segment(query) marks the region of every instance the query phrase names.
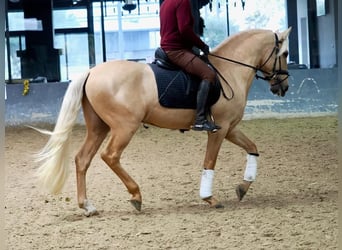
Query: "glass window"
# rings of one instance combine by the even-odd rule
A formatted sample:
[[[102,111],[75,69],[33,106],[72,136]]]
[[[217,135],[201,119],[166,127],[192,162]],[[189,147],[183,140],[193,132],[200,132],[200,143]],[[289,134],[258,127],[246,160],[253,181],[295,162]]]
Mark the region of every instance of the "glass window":
[[[274,31],[279,30],[284,30],[287,28],[286,13],[286,4],[285,0],[270,1],[268,0],[259,0],[257,1],[242,1],[236,2],[230,1],[229,12],[230,22],[231,26],[230,33],[233,34],[237,32],[242,30],[259,28],[264,29],[269,29]]]
[[[55,47],[61,48],[63,52],[61,56],[60,55],[61,77],[62,81],[73,79],[79,75],[79,73],[83,72],[89,68],[89,57],[88,53],[89,49],[88,42],[88,34],[85,33],[81,34],[57,34],[55,37]]]
[[[144,60],[151,57],[154,53],[155,48],[159,45],[159,2],[141,2],[139,10],[138,7],[131,11],[131,13],[122,9],[125,3],[117,2],[107,2],[104,7],[104,34],[102,33],[101,18],[101,7],[100,3],[93,3],[94,28],[95,40],[96,62],[98,63],[102,61],[102,53],[106,54],[106,60],[120,59],[138,60],[136,61]],[[102,44],[104,39],[105,43],[105,52]]]
[[[78,28],[83,28],[88,26],[87,21],[87,10],[83,8],[84,9],[79,9],[71,8],[73,9],[59,10],[54,10],[53,13],[53,24],[55,29]]]
[[[20,57],[17,56],[18,51],[25,50],[25,38],[20,36],[16,36],[14,37],[10,37],[9,40],[10,56],[11,78],[14,79],[20,79],[21,77],[21,66]],[[9,79],[9,69],[7,61],[8,58],[7,53],[7,43],[6,45],[5,55],[6,61],[5,67],[6,75],[6,79]]]
[[[8,15],[8,21],[9,31],[21,31],[25,30],[24,19],[24,13],[22,12],[9,12]]]
[[[228,36],[243,30],[255,28],[270,29],[275,31],[278,30],[283,30],[287,28],[286,17],[286,9],[284,0],[272,1],[267,0],[251,1],[235,1],[220,0],[213,2],[212,10],[209,9],[209,4],[200,10],[201,16],[205,21],[205,31],[204,38],[210,47],[214,47],[224,40]]]

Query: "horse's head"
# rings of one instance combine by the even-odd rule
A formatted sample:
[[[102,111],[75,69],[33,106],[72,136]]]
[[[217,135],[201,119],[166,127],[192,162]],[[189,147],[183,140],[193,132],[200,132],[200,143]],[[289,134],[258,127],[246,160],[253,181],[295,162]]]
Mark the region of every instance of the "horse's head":
[[[258,69],[263,73],[263,77],[258,77],[270,82],[270,89],[273,94],[280,96],[284,96],[288,89],[288,76],[289,76],[287,64],[288,48],[288,37],[291,30],[291,27],[281,33],[275,33],[275,44],[273,49],[269,55],[264,55],[267,56],[266,58]]]

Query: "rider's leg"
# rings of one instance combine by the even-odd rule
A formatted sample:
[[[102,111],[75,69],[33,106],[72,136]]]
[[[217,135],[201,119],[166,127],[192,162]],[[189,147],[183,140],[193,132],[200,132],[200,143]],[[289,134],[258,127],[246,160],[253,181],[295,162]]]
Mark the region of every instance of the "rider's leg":
[[[196,117],[194,125],[192,127],[193,130],[199,131],[203,131],[203,130],[207,131],[216,132],[220,127],[216,125],[212,122],[207,119],[207,110],[208,110],[207,106],[207,102],[208,94],[210,89],[210,85],[211,83],[207,80],[202,80],[199,87],[197,95],[197,104]]]
[[[207,116],[209,108],[207,106],[207,99],[209,92],[210,88],[210,84],[216,80],[216,74],[208,65],[208,64],[201,59],[190,51],[185,49],[181,50],[166,51],[168,58],[175,64],[179,66],[183,69],[188,73],[196,76],[202,80],[199,87],[197,95],[197,113],[195,123],[192,129],[198,131],[207,131],[216,132],[220,127],[211,122],[207,120]]]

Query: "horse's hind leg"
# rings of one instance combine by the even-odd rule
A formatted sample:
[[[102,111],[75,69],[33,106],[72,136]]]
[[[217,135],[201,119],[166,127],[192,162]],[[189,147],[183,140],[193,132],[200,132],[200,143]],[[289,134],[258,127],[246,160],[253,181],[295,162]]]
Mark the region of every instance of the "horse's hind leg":
[[[133,179],[122,167],[120,161],[121,156],[123,151],[128,144],[134,133],[138,129],[139,123],[135,126],[129,129],[128,122],[125,127],[117,126],[111,128],[111,136],[107,145],[104,151],[101,155],[102,158],[117,176],[119,177],[126,187],[128,191],[132,196],[130,201],[133,206],[139,211],[141,210],[142,199],[139,187]]]
[[[77,154],[75,158],[76,167],[77,187],[77,191],[78,203],[79,207],[85,209],[85,215],[89,216],[97,213],[96,209],[87,198],[86,189],[86,174],[92,160],[98,149],[105,138],[110,128],[100,119],[91,106],[86,98],[84,98],[82,104],[85,121],[87,129],[87,132],[85,140],[81,148]]]
[[[255,144],[244,134],[237,128],[234,128],[226,135],[226,139],[240,147],[244,149],[247,153],[247,161],[244,176],[243,182],[236,187],[236,193],[239,200],[241,201],[248,190],[252,182],[255,181],[257,170],[257,157],[259,156],[257,148]]]

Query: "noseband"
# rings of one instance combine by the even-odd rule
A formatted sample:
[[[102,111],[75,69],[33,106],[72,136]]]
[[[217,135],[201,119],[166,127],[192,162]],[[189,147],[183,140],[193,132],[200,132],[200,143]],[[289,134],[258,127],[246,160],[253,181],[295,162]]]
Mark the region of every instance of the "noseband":
[[[255,78],[257,79],[261,79],[267,81],[275,80],[275,81],[271,86],[275,86],[280,85],[281,89],[283,90],[281,83],[286,80],[289,76],[289,72],[286,70],[282,70],[281,67],[281,61],[277,55],[280,49],[279,46],[280,42],[279,41],[278,35],[274,32],[275,38],[275,45],[272,51],[265,62],[260,66],[254,66],[247,64],[231,59],[223,57],[210,53],[208,54],[211,56],[215,57],[231,62],[250,68],[251,68],[256,72],[255,74]],[[273,64],[272,72],[268,72],[262,69],[269,61],[272,57],[274,53],[276,56],[275,60]],[[234,93],[232,89],[228,83],[216,68],[210,63],[210,64],[218,74],[228,85],[231,88],[233,95],[229,98],[224,94],[225,98],[227,99],[232,99],[234,95]],[[278,77],[279,75],[285,75],[287,76],[282,79]],[[262,72],[265,76],[258,75],[258,71]],[[279,69],[276,69],[277,63],[279,64]]]

